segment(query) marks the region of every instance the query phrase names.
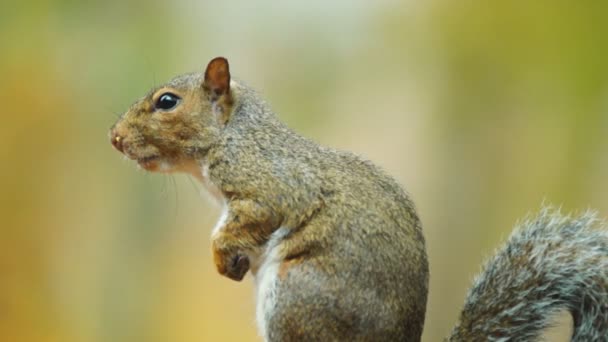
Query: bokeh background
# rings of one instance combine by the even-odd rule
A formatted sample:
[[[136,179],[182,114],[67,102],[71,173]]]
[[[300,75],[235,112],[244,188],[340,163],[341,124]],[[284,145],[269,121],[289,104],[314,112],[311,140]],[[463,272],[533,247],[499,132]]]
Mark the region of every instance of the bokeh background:
[[[233,73],[259,90],[289,126],[325,145],[355,151],[375,161],[403,183],[416,201],[427,237],[432,279],[424,340],[437,341],[451,329],[472,278],[481,263],[508,234],[515,222],[545,203],[561,205],[566,210],[593,208],[608,217],[608,140],[608,1],[449,1],[237,1],[89,1],[49,0],[5,3],[0,12],[0,164],[0,341],[258,341],[254,320],[253,281],[232,282],[214,273],[209,250],[209,234],[220,210],[199,195],[200,185],[185,175],[167,176],[143,173],[110,148],[107,130],[126,107],[150,87],[180,73],[203,69],[209,59],[222,54],[230,59]]]

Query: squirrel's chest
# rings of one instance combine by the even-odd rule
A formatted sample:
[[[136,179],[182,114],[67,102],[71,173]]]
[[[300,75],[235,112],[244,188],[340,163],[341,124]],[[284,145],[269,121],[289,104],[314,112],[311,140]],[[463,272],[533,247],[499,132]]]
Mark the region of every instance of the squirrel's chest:
[[[203,164],[201,172],[201,182],[203,185],[204,192],[203,190],[202,192],[211,197],[220,205],[225,205],[225,199],[223,195],[218,186],[213,183],[210,178],[209,173],[209,167]]]
[[[272,234],[263,252],[260,256],[251,261],[256,269],[254,277],[255,281],[256,301],[256,319],[259,330],[263,338],[267,339],[267,323],[272,316],[276,308],[276,302],[279,278],[279,269],[281,261],[280,252],[280,243],[289,232],[289,228],[281,227]]]

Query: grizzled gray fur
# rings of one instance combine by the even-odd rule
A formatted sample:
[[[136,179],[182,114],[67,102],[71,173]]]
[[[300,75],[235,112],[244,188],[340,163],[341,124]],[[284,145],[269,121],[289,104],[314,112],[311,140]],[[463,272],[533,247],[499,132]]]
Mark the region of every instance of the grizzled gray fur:
[[[593,212],[589,212],[577,217],[564,216],[552,209],[544,209],[537,217],[523,222],[506,243],[487,264],[475,281],[469,293],[458,323],[448,341],[535,341],[544,329],[549,327],[551,317],[560,310],[566,309],[572,314],[574,323],[573,341],[608,341],[608,232]]]

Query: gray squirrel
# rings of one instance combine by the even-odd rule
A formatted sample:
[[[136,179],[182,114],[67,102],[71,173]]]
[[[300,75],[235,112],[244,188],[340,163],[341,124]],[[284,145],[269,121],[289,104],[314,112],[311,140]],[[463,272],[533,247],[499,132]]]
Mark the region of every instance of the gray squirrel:
[[[133,104],[110,130],[110,142],[119,151],[148,171],[168,173],[181,172],[193,174],[225,209],[212,234],[213,259],[219,273],[238,282],[251,270],[256,286],[256,317],[261,336],[267,341],[420,341],[425,319],[429,276],[428,264],[422,226],[410,197],[396,181],[372,163],[356,155],[321,146],[297,134],[280,122],[264,101],[249,87],[232,79],[227,59],[219,57],[211,61],[204,72],[182,75],[151,91]],[[603,341],[608,333],[608,231],[595,229],[596,221],[592,214],[570,219],[545,209],[537,218],[524,223],[488,263],[471,290],[457,325],[447,341],[526,341],[535,339],[548,324],[549,315],[563,308],[572,312],[575,326],[572,341]]]

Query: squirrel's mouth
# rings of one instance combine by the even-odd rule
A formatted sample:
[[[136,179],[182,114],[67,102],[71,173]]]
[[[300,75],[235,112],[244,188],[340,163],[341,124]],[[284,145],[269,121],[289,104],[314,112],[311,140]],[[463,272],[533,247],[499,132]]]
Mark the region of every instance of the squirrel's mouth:
[[[142,158],[137,158],[137,163],[144,169],[150,171],[155,171],[158,167],[158,162],[161,156],[157,155],[149,155],[151,156],[140,157]]]

